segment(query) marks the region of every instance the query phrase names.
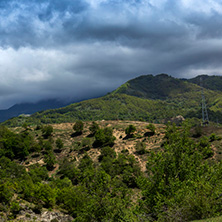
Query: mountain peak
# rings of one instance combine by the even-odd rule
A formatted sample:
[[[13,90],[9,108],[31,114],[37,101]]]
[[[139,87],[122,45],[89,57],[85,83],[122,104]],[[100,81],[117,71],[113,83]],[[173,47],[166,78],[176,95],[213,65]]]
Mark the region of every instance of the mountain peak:
[[[171,97],[175,94],[180,94],[186,92],[190,90],[191,84],[188,84],[184,81],[173,77],[163,73],[155,76],[150,74],[148,75],[143,75],[128,81],[112,93],[115,94],[125,94],[142,98],[153,99],[160,99],[162,100]]]

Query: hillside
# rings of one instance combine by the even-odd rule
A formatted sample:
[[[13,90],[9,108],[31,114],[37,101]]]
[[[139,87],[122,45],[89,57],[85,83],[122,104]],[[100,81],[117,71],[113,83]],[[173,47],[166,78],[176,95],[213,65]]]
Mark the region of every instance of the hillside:
[[[222,76],[211,76],[205,75],[201,75],[194,78],[190,79],[189,79],[186,81],[199,85],[201,84],[200,77],[202,80],[202,85],[204,88],[213,90],[222,91]]]
[[[182,79],[177,79],[165,74],[161,74],[156,76],[149,75],[136,78],[129,81],[108,95],[95,99],[86,100],[82,102],[72,104],[63,108],[45,111],[36,113],[27,118],[27,117],[14,118],[5,122],[4,125],[13,126],[21,125],[25,122],[28,124],[53,123],[72,122],[78,119],[85,120],[139,120],[150,121],[158,123],[163,123],[172,118],[178,115],[182,115],[186,118],[197,118],[201,119],[201,87],[198,85]],[[222,107],[222,93],[221,91],[204,88],[204,92],[207,103],[210,121],[217,122],[222,122],[222,115],[221,111]]]
[[[143,98],[156,100],[157,99],[166,100],[166,99],[178,97],[183,94],[189,93],[193,91],[194,92],[198,90],[198,88],[196,85],[190,84],[187,82],[170,76],[166,74],[160,74],[155,76],[151,75],[148,75],[140,76],[127,82],[111,93],[114,94],[124,94],[138,97]]]
[[[22,116],[8,120],[3,124],[11,127],[0,126],[0,221],[49,221],[53,222],[90,221],[158,221],[175,222],[196,220],[221,216],[222,164],[222,129],[220,125],[212,123],[208,126],[200,126],[200,120],[193,117],[201,118],[200,102],[201,94],[201,87],[186,80],[181,80],[165,75],[152,76],[148,75],[131,80],[113,92],[101,98],[87,100],[58,109],[48,110],[34,114],[29,117]],[[209,109],[209,116],[221,120],[222,94],[219,90],[205,89],[204,91]],[[178,125],[155,124],[162,123],[177,115],[182,115],[188,119]],[[149,83],[152,78],[152,83],[146,90],[145,85]],[[152,84],[156,87],[149,88]],[[83,122],[78,120],[89,120]]]
[[[54,124],[46,126],[22,127],[12,128],[11,131],[0,126],[0,182],[0,221],[27,221],[78,221],[82,222],[88,221],[188,221],[220,215],[221,202],[220,198],[221,188],[221,165],[217,162],[222,159],[222,128],[213,126],[198,128],[187,128],[187,124],[179,128],[158,124],[152,125],[147,122],[131,121],[97,121],[96,123],[90,122],[84,122],[82,132],[78,133],[73,130],[73,123]],[[136,127],[127,135],[125,130],[131,126]]]

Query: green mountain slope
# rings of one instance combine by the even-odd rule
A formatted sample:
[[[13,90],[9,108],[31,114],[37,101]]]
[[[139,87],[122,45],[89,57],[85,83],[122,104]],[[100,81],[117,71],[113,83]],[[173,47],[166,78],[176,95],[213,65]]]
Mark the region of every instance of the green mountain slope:
[[[121,86],[111,94],[125,94],[142,98],[155,99],[162,99],[173,98],[179,94],[188,93],[186,92],[194,91],[199,88],[195,85],[189,83],[180,79],[177,79],[170,76],[166,74],[161,74],[156,76],[150,75],[146,75],[138,77],[134,79],[130,80]]]
[[[14,126],[20,125],[25,122],[29,124],[51,123],[72,122],[78,119],[85,120],[114,120],[118,119],[123,120],[143,120],[157,122],[163,122],[168,119],[180,115],[191,118],[194,117],[201,118],[201,87],[198,85],[188,81],[174,78],[165,74],[161,74],[156,76],[149,75],[136,78],[129,81],[108,95],[96,99],[92,99],[77,103],[75,103],[63,108],[45,111],[33,114],[32,116],[27,118],[21,117],[8,120],[3,124]],[[222,92],[208,89],[205,88],[204,90],[211,121],[222,121],[222,116],[221,112],[222,108]]]
[[[222,91],[222,76],[211,76],[205,75],[202,75],[198,76],[194,78],[187,80],[187,81],[195,84],[200,85],[200,79],[202,79],[202,84],[204,88],[214,90]]]

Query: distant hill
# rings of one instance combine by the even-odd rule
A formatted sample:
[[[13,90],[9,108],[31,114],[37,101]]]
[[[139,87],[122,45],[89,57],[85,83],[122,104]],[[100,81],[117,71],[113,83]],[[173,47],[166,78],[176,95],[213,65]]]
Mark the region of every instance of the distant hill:
[[[202,84],[204,88],[214,90],[222,91],[222,76],[212,76],[204,75],[200,75],[196,77],[188,80],[187,81],[195,84],[200,85],[200,79],[202,79]]]
[[[21,117],[8,120],[4,124],[13,126],[20,125],[24,122],[30,124],[51,123],[72,122],[78,119],[85,120],[118,120],[142,120],[160,123],[178,115],[182,115],[186,118],[201,118],[201,88],[198,83],[199,77],[189,80],[175,78],[165,74],[161,74],[156,76],[150,75],[146,75],[138,77],[127,82],[114,91],[105,96],[99,98],[87,100],[78,103],[74,103],[63,108],[48,110],[36,113],[27,118]],[[209,115],[210,121],[218,121],[222,123],[222,93],[219,89],[219,85],[213,87],[215,76],[210,76],[206,78],[203,78],[204,91],[209,111]],[[218,81],[222,81],[222,77],[217,77]]]
[[[0,122],[6,121],[8,119],[14,117],[16,117],[22,114],[32,114],[36,112],[49,109],[53,109],[62,107],[68,105],[68,103],[55,99],[51,99],[47,100],[43,100],[36,103],[26,103],[16,104],[9,108],[10,109],[0,110]]]

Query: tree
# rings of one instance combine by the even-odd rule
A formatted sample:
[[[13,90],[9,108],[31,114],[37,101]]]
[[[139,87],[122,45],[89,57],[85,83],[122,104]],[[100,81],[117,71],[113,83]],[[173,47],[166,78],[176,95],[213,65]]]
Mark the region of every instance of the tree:
[[[134,132],[136,131],[136,127],[133,125],[129,125],[125,130],[125,132],[127,136],[128,137],[132,137]]]
[[[93,121],[91,126],[89,128],[90,131],[92,136],[96,135],[95,134],[99,129],[99,125],[97,123]]]
[[[105,146],[107,147],[103,147],[101,150],[101,153],[98,159],[99,159],[100,163],[104,158],[108,157],[112,159],[115,159],[116,157],[116,153],[114,149],[108,146]]]
[[[50,152],[47,153],[44,157],[44,162],[46,163],[46,167],[48,170],[52,170],[54,167],[55,162],[56,164],[56,159],[54,154],[50,151]]]
[[[146,135],[151,136],[152,136],[156,133],[155,132],[156,129],[154,125],[150,123],[146,128],[150,130],[150,132],[147,132]]]
[[[62,149],[64,145],[62,140],[59,138],[56,140],[56,146],[60,151]]]
[[[116,139],[113,135],[113,130],[111,128],[107,127],[103,129],[100,129],[97,131],[95,135],[95,139],[94,146],[98,147],[99,146],[113,146],[114,144],[115,139]]]
[[[76,122],[73,127],[73,130],[78,134],[82,134],[83,128],[84,127],[84,123],[80,120],[76,121]]]
[[[213,201],[214,195],[211,190],[214,189],[215,181],[210,186],[208,175],[212,175],[212,169],[208,163],[204,159],[209,157],[210,148],[207,139],[197,143],[189,138],[190,128],[178,129],[173,125],[168,125],[165,136],[165,140],[162,150],[156,152],[152,151],[150,153],[146,167],[148,176],[143,178],[139,178],[139,184],[142,190],[142,197],[146,213],[154,216],[155,220],[161,219],[161,221],[191,221],[197,219],[205,218],[208,213],[214,206]],[[177,215],[177,220],[171,217],[173,215]]]
[[[46,126],[45,125],[42,129],[42,134],[45,139],[46,139],[52,135],[53,131],[53,127],[50,125]]]

